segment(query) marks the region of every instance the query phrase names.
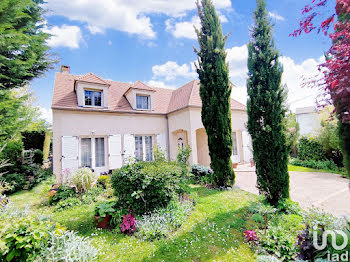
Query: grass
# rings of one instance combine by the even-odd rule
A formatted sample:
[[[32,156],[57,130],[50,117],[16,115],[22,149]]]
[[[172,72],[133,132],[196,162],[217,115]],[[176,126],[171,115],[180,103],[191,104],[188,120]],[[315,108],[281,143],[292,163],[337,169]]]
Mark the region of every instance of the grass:
[[[29,191],[23,191],[9,197],[13,205],[23,207],[29,204],[31,212],[38,214],[45,214],[68,229],[78,231],[80,235],[89,236],[101,251],[99,261],[225,261],[255,261],[255,254],[243,240],[243,232],[251,223],[247,208],[252,201],[257,201],[257,197],[246,192],[236,189],[229,191],[217,191],[198,186],[191,186],[192,193],[197,196],[197,202],[194,210],[184,224],[168,238],[151,242],[138,239],[133,236],[126,236],[122,234],[118,230],[110,231],[96,229],[94,222],[94,205],[84,205],[56,212],[50,207],[40,206],[42,199],[41,191],[46,188],[44,183]]]
[[[340,171],[329,170],[321,169],[315,169],[306,167],[291,165],[289,163],[288,168],[289,171],[302,172],[313,172],[324,173],[328,173],[339,174],[344,175],[344,173]]]

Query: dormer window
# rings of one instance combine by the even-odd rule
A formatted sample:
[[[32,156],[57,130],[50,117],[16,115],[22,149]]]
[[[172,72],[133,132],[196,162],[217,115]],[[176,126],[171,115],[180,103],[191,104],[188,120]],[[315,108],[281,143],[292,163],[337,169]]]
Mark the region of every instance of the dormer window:
[[[149,110],[150,108],[150,96],[144,95],[136,95],[136,108],[138,109],[145,110]]]
[[[101,107],[102,105],[102,91],[96,91],[88,90],[84,90],[85,98],[85,106],[90,106]]]

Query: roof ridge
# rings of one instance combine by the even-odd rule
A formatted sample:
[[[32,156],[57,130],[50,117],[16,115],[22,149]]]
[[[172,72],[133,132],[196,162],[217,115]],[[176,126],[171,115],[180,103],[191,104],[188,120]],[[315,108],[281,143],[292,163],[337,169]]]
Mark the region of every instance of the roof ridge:
[[[189,98],[188,105],[191,105],[193,95],[194,85],[195,84],[197,79],[195,79],[190,82],[193,82],[191,88],[191,92]]]
[[[103,83],[106,83],[104,84],[109,85],[109,83],[108,83],[103,79],[94,73],[93,72],[89,72],[85,74],[78,77],[77,80],[80,81],[84,81],[84,78],[90,76],[88,75],[95,77]]]

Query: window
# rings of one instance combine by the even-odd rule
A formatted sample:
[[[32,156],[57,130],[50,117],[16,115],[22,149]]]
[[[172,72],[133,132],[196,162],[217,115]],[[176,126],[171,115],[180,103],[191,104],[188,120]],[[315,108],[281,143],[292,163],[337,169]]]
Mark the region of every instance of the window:
[[[148,161],[152,161],[153,160],[152,143],[152,136],[145,136],[145,140],[146,152],[146,159],[144,160]]]
[[[104,167],[105,165],[105,147],[104,138],[95,138],[95,166],[98,167]]]
[[[91,168],[92,167],[91,150],[91,138],[82,138],[81,141],[81,167],[87,167]]]
[[[85,95],[85,106],[102,106],[102,92],[100,91],[94,91],[86,90],[84,91]]]
[[[142,136],[135,136],[135,156],[137,161],[142,161],[143,159],[143,149],[142,140]]]
[[[153,137],[151,136],[135,136],[135,157],[137,161],[152,161],[153,159]]]
[[[234,132],[232,134],[233,143],[233,147],[232,151],[233,155],[238,155],[237,146],[237,134],[238,133]]]
[[[150,109],[149,100],[150,100],[149,97],[150,96],[136,95],[136,108],[139,109]]]

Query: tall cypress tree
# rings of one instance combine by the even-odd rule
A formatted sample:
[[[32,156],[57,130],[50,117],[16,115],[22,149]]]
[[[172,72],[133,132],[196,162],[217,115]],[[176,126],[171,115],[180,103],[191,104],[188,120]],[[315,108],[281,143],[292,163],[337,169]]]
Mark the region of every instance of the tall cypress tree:
[[[248,130],[252,138],[254,153],[254,161],[256,162],[257,184],[260,194],[264,194],[270,204],[275,205],[281,199],[289,197],[289,177],[287,164],[288,160],[288,150],[286,144],[285,126],[283,123],[286,111],[284,107],[285,93],[281,85],[282,67],[278,60],[280,55],[275,48],[272,36],[272,27],[267,16],[266,4],[265,0],[257,0],[257,7],[254,13],[255,24],[251,33],[251,40],[248,46],[249,55],[248,60],[248,81],[247,85],[248,97],[247,105],[248,115]]]
[[[221,25],[217,14],[211,0],[197,1],[198,13],[201,23],[200,31],[196,29],[200,50],[195,50],[198,56],[198,60],[197,71],[199,75],[200,83],[200,94],[202,102],[202,121],[208,136],[208,144],[211,161],[211,167],[215,173],[214,182],[216,187],[226,186],[234,182],[234,173],[231,160],[232,150],[232,138],[231,115],[230,103],[231,87],[228,72],[229,72],[228,65],[225,60],[226,58],[225,44],[227,37],[223,36]]]

